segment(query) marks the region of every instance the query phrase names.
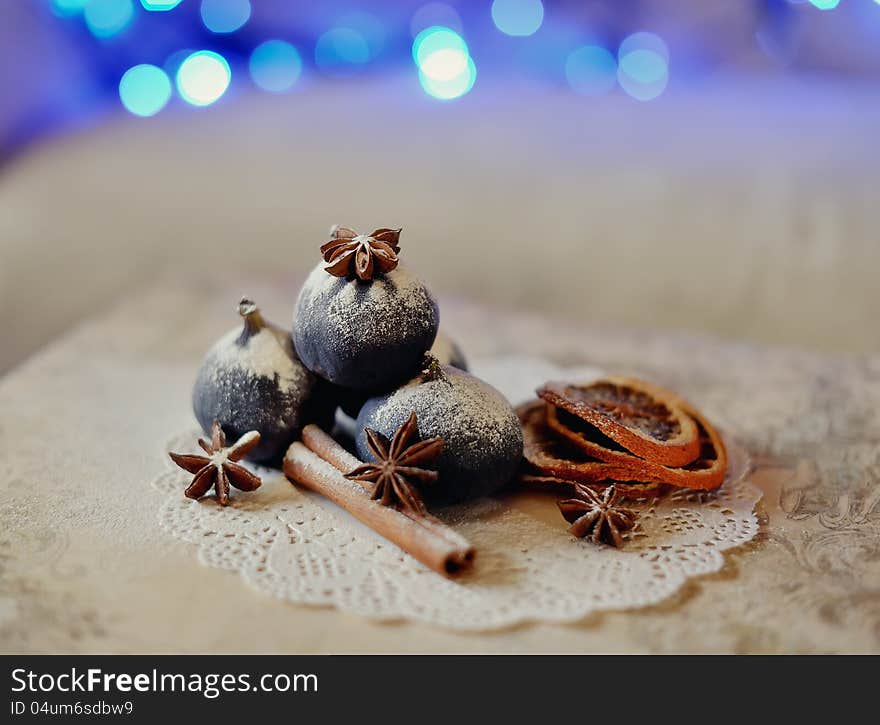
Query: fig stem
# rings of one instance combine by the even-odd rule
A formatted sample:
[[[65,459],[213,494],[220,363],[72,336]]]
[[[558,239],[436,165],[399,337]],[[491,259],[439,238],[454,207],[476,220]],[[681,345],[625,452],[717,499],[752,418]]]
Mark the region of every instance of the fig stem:
[[[427,381],[446,380],[446,376],[437,357],[429,352],[426,352],[423,359],[421,373],[424,380]]]
[[[253,300],[246,296],[241,298],[238,308],[238,312],[244,319],[245,330],[252,334],[257,332],[265,327],[265,322],[257,306]]]

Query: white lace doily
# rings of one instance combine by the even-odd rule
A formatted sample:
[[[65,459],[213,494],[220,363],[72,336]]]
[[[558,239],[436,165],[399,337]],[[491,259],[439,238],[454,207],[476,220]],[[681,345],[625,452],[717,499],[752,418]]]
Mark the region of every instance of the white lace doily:
[[[717,492],[677,491],[632,506],[640,510],[639,522],[620,550],[573,538],[555,507],[555,497],[536,494],[518,494],[452,507],[437,514],[475,544],[477,555],[475,569],[457,580],[447,580],[408,556],[333,504],[312,493],[295,488],[278,472],[259,468],[264,484],[255,493],[233,495],[232,505],[221,509],[211,497],[193,502],[182,495],[188,475],[171,464],[152,484],[166,495],[158,516],[161,526],[173,536],[197,545],[199,560],[208,565],[238,571],[249,585],[279,598],[302,604],[330,606],[378,620],[410,619],[458,630],[490,630],[529,621],[571,622],[601,610],[637,608],[655,604],[674,593],[689,578],[720,570],[724,551],[751,540],[759,529],[754,510],[762,491],[746,480],[750,465],[746,451],[729,441],[730,464],[727,481]],[[532,397],[534,388],[548,379],[585,379],[599,372],[593,369],[562,369],[542,360],[510,357],[478,361],[473,371],[500,389],[515,404]],[[168,442],[167,450],[190,451],[197,431],[185,431]]]

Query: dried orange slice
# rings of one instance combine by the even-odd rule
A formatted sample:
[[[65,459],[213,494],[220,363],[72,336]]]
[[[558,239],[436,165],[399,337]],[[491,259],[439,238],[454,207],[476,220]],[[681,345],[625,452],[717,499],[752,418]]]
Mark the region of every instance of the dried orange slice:
[[[546,406],[547,428],[581,449],[584,455],[603,461],[610,465],[626,468],[636,480],[660,481],[674,486],[706,490],[717,488],[724,481],[727,467],[727,454],[723,441],[715,428],[697,411],[683,400],[678,399],[678,405],[695,421],[699,434],[701,452],[697,459],[682,467],[669,467],[639,458],[616,446],[606,447],[590,426],[584,424],[580,419],[550,405]]]
[[[546,403],[537,399],[516,409],[523,427],[524,457],[529,469],[520,474],[521,483],[552,489],[572,486],[574,482],[602,485],[618,483],[622,494],[631,498],[647,497],[659,494],[666,486],[661,482],[647,478],[643,481],[628,467],[602,462],[588,456],[576,446],[561,438],[548,428],[546,422]]]
[[[669,392],[634,379],[622,378],[605,378],[588,384],[578,385],[559,383],[548,383],[537,391],[538,395],[548,403],[564,410],[597,429],[599,433],[640,458],[667,466],[677,467],[686,465],[696,460],[701,450],[700,436],[696,423],[679,406],[677,397]]]
[[[682,483],[669,481],[675,485],[704,490],[715,489],[723,483],[726,476],[728,465],[728,453],[722,437],[714,426],[689,402],[676,393],[640,380],[640,383],[645,390],[659,396],[666,396],[671,402],[693,419],[698,428],[700,439],[700,456],[695,460],[681,468],[687,474]]]

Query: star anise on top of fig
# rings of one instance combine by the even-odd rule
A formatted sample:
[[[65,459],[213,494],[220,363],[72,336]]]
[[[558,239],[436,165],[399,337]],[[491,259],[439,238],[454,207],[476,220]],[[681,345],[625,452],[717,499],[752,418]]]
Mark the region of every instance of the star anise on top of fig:
[[[572,524],[569,530],[575,537],[582,538],[589,537],[595,543],[605,543],[619,548],[623,542],[621,533],[635,526],[637,515],[634,511],[618,505],[619,495],[614,485],[609,485],[601,493],[583,484],[575,484],[575,490],[578,498],[559,501],[557,504],[564,518]]]
[[[331,239],[321,246],[320,250],[326,263],[325,270],[330,274],[337,277],[357,278],[362,281],[372,280],[376,275],[385,274],[396,268],[398,264],[399,240],[401,229],[380,228],[373,231],[368,235],[361,234],[350,228],[336,225],[331,231]]]
[[[198,443],[208,456],[169,453],[170,457],[177,465],[195,475],[192,481],[184,493],[188,498],[199,499],[213,487],[219,505],[225,506],[229,504],[230,485],[242,491],[249,492],[258,489],[262,482],[260,478],[235,462],[243,458],[260,443],[260,434],[256,431],[247,432],[231,446],[226,446],[225,436],[219,423],[215,421],[212,426],[212,439],[210,443],[199,437]]]
[[[416,413],[412,412],[408,419],[395,433],[390,441],[380,433],[370,428],[364,428],[368,446],[377,461],[364,464],[347,474],[346,478],[372,485],[371,498],[387,506],[397,506],[410,514],[425,515],[427,511],[417,485],[436,482],[439,477],[439,473],[421,466],[435,460],[443,450],[445,442],[441,436],[418,441],[413,440],[418,437],[418,426]]]

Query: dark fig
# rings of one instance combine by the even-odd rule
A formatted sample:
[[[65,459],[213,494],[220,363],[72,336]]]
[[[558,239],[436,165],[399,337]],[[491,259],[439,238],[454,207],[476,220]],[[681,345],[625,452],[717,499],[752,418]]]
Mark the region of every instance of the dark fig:
[[[465,372],[468,370],[467,362],[459,345],[440,330],[429,353],[442,365],[449,365]],[[329,389],[327,393],[334,397],[340,409],[349,417],[356,418],[363,404],[378,391],[372,392],[340,387],[325,383]]]
[[[440,366],[435,360],[429,362],[425,371],[392,393],[372,398],[363,405],[356,423],[356,445],[359,456],[364,460],[373,460],[363,428],[371,428],[390,438],[414,411],[417,415],[419,434],[422,439],[440,436],[445,440],[445,448],[433,465],[440,474],[439,481],[424,488],[421,493],[428,500],[437,503],[448,503],[470,499],[495,492],[511,479],[522,458],[523,442],[519,420],[507,400],[495,389],[480,379],[450,366]]]
[[[296,306],[293,328],[293,340],[300,359],[312,372],[339,386],[362,391],[388,390],[414,375],[424,354],[434,342],[439,324],[439,313],[436,301],[422,282],[406,268],[400,266],[366,281],[331,275],[322,264],[314,269],[303,285]]]
[[[251,300],[243,298],[237,309],[244,322],[243,327],[231,331],[217,342],[207,354],[198,373],[193,390],[193,407],[196,417],[206,434],[210,432],[214,420],[218,421],[227,437],[236,439],[248,431],[257,430],[260,434],[260,443],[247,457],[255,462],[277,463],[302,427],[313,420],[332,420],[332,414],[320,393],[317,379],[297,358],[289,332],[266,321]]]

